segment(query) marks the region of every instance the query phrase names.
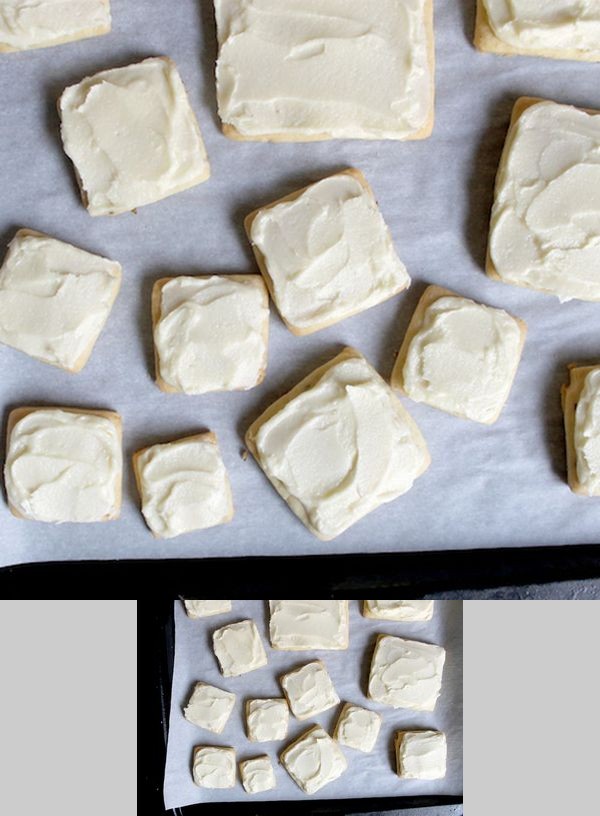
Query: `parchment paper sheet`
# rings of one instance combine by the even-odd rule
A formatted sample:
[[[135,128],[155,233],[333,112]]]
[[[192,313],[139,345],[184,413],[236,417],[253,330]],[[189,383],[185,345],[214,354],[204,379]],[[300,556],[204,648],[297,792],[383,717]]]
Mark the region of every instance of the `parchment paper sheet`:
[[[277,678],[288,670],[316,658],[324,661],[342,702],[353,702],[376,710],[383,715],[382,729],[372,755],[344,748],[348,763],[348,771],[313,797],[327,799],[434,794],[460,795],[462,791],[462,601],[437,601],[432,622],[405,624],[365,619],[360,612],[360,601],[350,600],[350,645],[347,651],[284,652],[272,650],[269,644],[267,602],[259,600],[234,600],[232,613],[194,621],[187,618],[181,602],[175,602],[176,644],[164,794],[167,808],[205,801],[246,801],[264,798],[278,800],[307,798],[278,763],[280,750],[316,722],[332,733],[341,705],[303,723],[291,717],[288,738],[284,743],[250,743],[245,735],[243,711],[245,699],[253,697],[276,697],[282,694]],[[425,713],[397,710],[368,701],[365,696],[368,673],[375,637],[379,633],[387,633],[443,645],[447,650],[442,692],[434,713]],[[199,744],[234,746],[239,760],[268,753],[275,767],[277,788],[267,794],[248,796],[238,780],[235,788],[225,791],[207,791],[194,786],[190,769],[193,746]],[[444,780],[427,782],[399,779],[395,773],[392,736],[396,730],[412,726],[446,731],[448,741],[448,774]],[[270,659],[267,666],[239,678],[227,679],[221,676],[212,649],[211,634],[218,626],[246,618],[255,619]],[[238,695],[234,711],[222,735],[214,735],[187,722],[181,713],[194,683],[199,679],[232,691]]]
[[[0,55],[0,246],[4,246],[19,226],[35,228],[122,262],[124,285],[87,367],[77,376],[62,372],[0,346],[0,410],[5,424],[9,408],[27,403],[110,408],[123,415],[126,465],[122,519],[105,524],[53,526],[14,519],[0,501],[0,564],[47,559],[305,554],[582,543],[598,540],[600,503],[572,495],[566,486],[559,390],[569,361],[600,358],[599,305],[574,302],[562,305],[554,298],[491,281],[482,272],[494,176],[513,102],[522,93],[600,109],[599,67],[592,64],[478,54],[470,44],[475,0],[439,0],[435,3],[437,52],[435,129],[432,138],[417,143],[341,141],[300,144],[235,143],[226,139],[218,128],[214,87],[215,35],[211,0],[113,0],[113,34],[47,50]],[[433,465],[407,495],[373,513],[333,542],[319,543],[290,512],[251,459],[240,458],[243,434],[252,420],[277,397],[347,344],[356,345],[386,378],[417,300],[427,283],[437,283],[523,317],[530,327],[523,358],[508,404],[496,426],[484,427],[405,400],[405,404],[426,436]],[[400,254],[414,281],[408,293],[308,338],[293,337],[272,310],[269,365],[265,383],[251,391],[195,397],[164,394],[153,384],[150,303],[152,282],[164,275],[257,271],[241,222],[248,211],[347,165],[361,168],[373,187]],[[61,148],[55,102],[64,87],[93,72],[162,53],[176,60],[198,116],[213,168],[209,182],[128,215],[91,218],[80,203],[71,166]],[[217,433],[232,484],[236,512],[232,524],[165,542],[153,540],[140,515],[128,457],[139,447],[206,429]]]

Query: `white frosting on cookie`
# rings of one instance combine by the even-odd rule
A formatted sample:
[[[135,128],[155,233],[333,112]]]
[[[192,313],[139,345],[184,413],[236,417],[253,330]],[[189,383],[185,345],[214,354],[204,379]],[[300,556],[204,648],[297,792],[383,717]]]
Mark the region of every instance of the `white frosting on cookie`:
[[[292,778],[305,793],[312,794],[318,791],[341,776],[347,768],[347,760],[338,745],[320,726],[315,726],[307,732],[298,740],[285,749],[281,756],[281,762]]]
[[[281,684],[287,698],[291,711],[297,719],[302,720],[312,717],[338,704],[340,700],[325,666],[321,661],[313,661],[281,677]]]
[[[369,681],[369,697],[375,701],[389,705],[395,708],[406,708],[423,711],[433,711],[441,691],[442,675],[445,658],[445,649],[436,645],[408,640],[383,634],[378,639],[372,662]]]
[[[21,50],[51,46],[72,40],[103,34],[111,30],[110,0],[3,0],[0,4],[0,50]]]
[[[348,600],[270,600],[270,638],[272,648],[286,650],[343,649],[348,647],[349,624]]]

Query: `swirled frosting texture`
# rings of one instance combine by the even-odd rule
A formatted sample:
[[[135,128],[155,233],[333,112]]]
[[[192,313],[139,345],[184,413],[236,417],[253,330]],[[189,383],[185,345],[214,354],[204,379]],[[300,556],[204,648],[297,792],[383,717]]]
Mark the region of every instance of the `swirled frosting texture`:
[[[150,58],[139,63],[98,73],[66,89],[60,97],[61,132],[65,151],[75,165],[90,215],[118,214],[151,203],[204,181],[209,176],[209,166],[199,127],[175,64],[167,58]]]
[[[240,770],[243,786],[247,793],[253,794],[273,789],[276,787],[276,780],[272,764],[270,758],[266,755],[247,760],[240,763]]]
[[[6,489],[10,503],[23,516],[33,520],[49,522],[88,522],[103,521],[117,516],[120,504],[122,457],[120,434],[111,419],[98,415],[68,412],[58,409],[39,409],[31,412],[16,422],[11,431],[5,468]]]
[[[356,0],[241,0],[214,0],[220,48],[217,66],[217,88],[219,111],[223,123],[235,127],[239,133],[249,138],[267,135],[283,138],[407,138],[423,128],[428,119],[432,103],[432,80],[430,67],[426,0],[378,0],[374,3]]]
[[[161,289],[160,318],[154,329],[154,338],[159,360],[160,376],[167,385],[176,390],[189,394],[199,394],[220,390],[250,389],[263,378],[266,367],[269,310],[265,286],[259,275],[250,275],[236,280],[223,276],[213,276],[209,278],[180,277],[170,280]]]
[[[491,28],[498,39],[518,50],[535,51],[577,51],[587,54],[594,54],[600,57],[600,3],[596,0],[554,0],[550,3],[545,0],[483,0]]]
[[[381,718],[379,714],[355,705],[346,704],[341,714],[336,728],[335,737],[340,744],[368,753],[373,750],[381,727]]]
[[[289,326],[304,333],[317,330],[377,304],[407,287],[411,283],[406,269],[398,257],[383,218],[371,193],[351,174],[342,173],[314,183],[294,199],[260,210],[252,223],[250,235],[252,242],[262,255],[272,284],[274,300],[280,313]]]
[[[431,620],[433,613],[434,601],[409,600],[364,600],[366,616],[377,619],[410,622]]]
[[[20,231],[10,243],[8,252],[0,271],[0,342],[20,350],[41,361],[75,371],[84,364],[107,318],[120,285],[121,269],[119,264],[44,235]]]
[[[171,443],[156,445],[145,450],[136,460],[142,503],[142,512],[149,527],[158,538],[170,538],[194,530],[205,529],[229,521],[233,511],[229,479],[216,442],[209,438],[193,437]]]
[[[289,720],[289,708],[285,699],[277,698],[248,700],[246,709],[248,739],[254,742],[263,742],[286,739]]]
[[[194,749],[193,764],[193,777],[195,784],[201,787],[213,789],[222,789],[234,787],[236,778],[236,757],[235,750],[228,747],[198,746]]]
[[[600,300],[600,279],[597,273],[600,259],[600,117],[569,106],[545,101],[534,104],[523,111],[509,132],[497,176],[495,200],[492,212],[490,238],[490,257],[502,281],[529,287],[558,296],[561,301],[577,298],[590,301]]]
[[[186,599],[184,602],[188,617],[195,619],[221,614],[231,611],[232,607],[232,600],[196,600]]]
[[[249,619],[217,629],[213,634],[213,647],[223,675],[227,677],[239,676],[259,668],[267,664],[267,657],[255,623]]]
[[[216,733],[222,732],[232,712],[236,699],[236,695],[213,686],[200,682],[195,685],[192,695],[184,709],[184,716],[190,722],[200,727]]]
[[[273,648],[287,650],[334,649],[344,649],[348,647],[349,623],[348,601],[324,600],[270,600],[270,640]]]
[[[389,388],[361,355],[355,354],[331,366],[311,388],[297,395],[261,425],[256,435],[257,458],[271,481],[301,519],[317,535],[325,540],[335,537],[372,510],[408,491],[415,480],[428,466],[429,459],[425,443],[417,427]]]
[[[109,0],[3,0],[0,4],[0,50],[22,50],[50,46],[71,40],[102,34],[110,31],[111,22]]]
[[[421,326],[411,340],[402,373],[404,391],[412,399],[478,422],[490,423],[496,420],[508,396],[519,360],[522,342],[520,326],[514,318],[502,310],[482,305],[465,298],[448,296],[439,298],[426,308]]]
[[[372,662],[369,680],[369,697],[375,701],[389,705],[395,708],[406,708],[423,711],[433,711],[441,691],[442,675],[445,658],[445,650],[438,646],[382,634],[378,639]]]
[[[281,683],[293,714],[299,720],[307,719],[337,705],[340,701],[326,668],[321,661],[313,661],[281,677]]]
[[[398,773],[401,777],[411,779],[436,779],[443,778],[446,774],[446,756],[447,752],[446,737],[444,733],[432,731],[416,731],[414,732],[400,732],[397,737],[397,753]]]
[[[600,368],[595,368],[586,375],[584,383],[575,412],[574,435],[574,444],[576,455],[576,463],[577,479],[582,490],[589,495],[600,495]]]
[[[326,785],[340,777],[347,770],[347,763],[346,758],[337,744],[320,726],[316,726],[307,732],[298,740],[284,750],[280,760],[292,778],[305,793],[314,794]]]

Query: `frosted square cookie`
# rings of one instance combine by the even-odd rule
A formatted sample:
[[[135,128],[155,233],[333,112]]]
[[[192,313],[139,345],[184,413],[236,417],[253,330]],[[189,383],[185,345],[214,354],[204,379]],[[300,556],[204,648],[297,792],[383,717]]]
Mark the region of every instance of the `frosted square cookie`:
[[[293,715],[300,720],[304,720],[314,716],[337,705],[340,701],[326,668],[322,661],[314,661],[303,666],[282,676],[280,681]]]
[[[353,0],[264,0],[259,4],[249,0],[214,0],[219,48],[216,72],[218,108],[225,135],[239,140],[307,141],[337,138],[383,139],[420,139],[430,135],[433,124],[434,71],[433,0],[379,0],[375,3]]]
[[[314,726],[306,732],[283,751],[281,755],[281,762],[288,773],[300,788],[307,794],[315,793],[328,784],[339,778],[347,769],[347,760],[336,742],[319,726]]]
[[[83,202],[91,215],[115,215],[154,202],[203,182],[210,176],[210,170],[200,130],[182,81],[174,62],[165,57],[156,57],[123,67],[100,72],[66,88],[58,102],[64,150],[74,164]]]
[[[148,527],[157,538],[170,538],[196,530],[205,529],[231,521],[234,511],[229,479],[219,449],[215,433],[206,432],[200,434],[145,448],[133,454],[134,473],[141,500],[141,510]]]
[[[7,253],[0,269],[0,342],[19,350],[43,362],[74,372],[80,371],[89,359],[95,343],[107,319],[121,284],[121,268],[120,264],[32,230],[20,229],[10,242]]]
[[[358,351],[348,348],[330,362],[320,367],[272,405],[250,426],[245,437],[247,446],[275,488],[310,531],[323,541],[334,538],[371,511],[408,491],[414,482],[429,466],[430,460],[425,442],[416,425],[389,387]]]
[[[526,323],[502,310],[484,305],[437,286],[429,286],[421,298],[409,325],[393,370],[391,381],[393,387],[417,402],[422,402],[456,416],[486,424],[496,422],[508,397],[519,364],[526,333]]]
[[[288,731],[289,715],[289,708],[285,698],[271,698],[269,699],[251,699],[246,702],[246,728],[248,739],[253,742],[265,742],[285,739]]]
[[[222,673],[226,677],[233,677],[241,675],[262,667],[267,664],[267,657],[256,625],[251,619],[224,626],[216,630],[213,634],[213,648]]]
[[[111,29],[110,0],[38,0],[34,3],[29,0],[3,0],[0,15],[0,52],[19,51],[52,46],[108,33]]]
[[[374,619],[407,622],[428,621],[433,617],[434,601],[418,600],[364,600],[363,605],[363,613],[365,617]]]
[[[506,55],[526,55],[585,61],[600,61],[600,41],[598,33],[600,26],[600,9],[596,2],[578,3],[571,0],[555,0],[548,2],[540,0],[477,0],[477,7],[474,44],[480,51]]]
[[[188,617],[195,619],[231,612],[232,606],[231,600],[195,600],[185,599],[184,603]]]
[[[566,441],[568,484],[573,492],[586,496],[600,496],[600,366],[584,366],[573,363],[569,367],[569,382],[561,388]]]
[[[161,390],[172,393],[201,394],[213,391],[246,390],[261,383],[266,373],[269,323],[268,293],[260,275],[242,275],[162,278],[154,284],[152,296],[152,311],[155,355],[156,381]]]
[[[269,624],[271,645],[274,649],[295,651],[325,649],[347,649],[349,637],[349,612],[347,600],[269,600],[270,618]]]
[[[370,186],[360,171],[350,169],[321,180],[255,211],[245,218],[245,228],[259,266],[274,301],[286,326],[296,335],[306,335],[320,330],[387,300],[409,286],[410,279],[405,267],[399,258]]]
[[[188,721],[201,728],[220,734],[228,721],[235,705],[236,695],[232,693],[202,682],[197,682],[191,696],[184,710],[184,716]]]
[[[17,517],[36,521],[53,522],[99,522],[119,518],[121,503],[122,468],[121,418],[112,411],[78,409],[58,407],[23,407],[12,410],[8,416],[6,461],[4,471],[6,491],[10,510]]]
[[[515,104],[496,179],[488,245],[487,274],[494,279],[555,295],[562,301],[573,299],[600,301],[600,282],[596,273],[600,258],[600,205],[597,201],[597,190],[600,183],[600,112],[581,109],[540,99],[520,98]]]
[[[194,747],[193,762],[193,779],[195,784],[200,787],[214,789],[225,789],[234,787],[236,779],[236,751],[230,747],[206,746],[202,745]]]
[[[379,635],[372,660],[368,688],[368,695],[373,701],[389,705],[395,708],[405,708],[423,711],[433,711],[441,691],[442,676],[445,659],[445,649],[436,645],[403,639],[387,635]]]
[[[374,748],[381,726],[382,721],[381,716],[377,713],[356,705],[346,703],[338,719],[335,729],[334,738],[340,744],[369,754]]]
[[[246,792],[250,794],[258,793],[274,789],[276,786],[276,780],[272,764],[270,758],[266,755],[253,758],[239,763],[240,773],[243,786]]]
[[[446,764],[447,750],[446,737],[444,733],[433,731],[401,731],[396,733],[395,742],[395,748],[397,763],[397,772],[400,777],[408,779],[430,780],[444,778],[446,774]]]

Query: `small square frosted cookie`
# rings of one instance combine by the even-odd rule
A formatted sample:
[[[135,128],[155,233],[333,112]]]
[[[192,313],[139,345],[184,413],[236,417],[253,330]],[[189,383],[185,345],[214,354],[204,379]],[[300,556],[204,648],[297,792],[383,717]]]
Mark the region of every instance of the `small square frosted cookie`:
[[[445,733],[433,731],[398,731],[395,737],[395,748],[397,763],[397,773],[401,778],[410,779],[431,780],[444,778],[446,774],[446,765],[447,747]]]
[[[227,625],[213,631],[213,648],[222,673],[226,677],[233,677],[241,675],[262,667],[267,664],[267,658],[256,624],[251,619]]]
[[[239,763],[241,780],[245,791],[250,794],[260,793],[266,791],[276,788],[276,780],[272,764],[269,756],[263,755]]]
[[[338,719],[335,729],[334,737],[340,744],[369,754],[374,748],[381,726],[382,721],[381,716],[377,713],[356,705],[346,703]]]
[[[162,278],[153,286],[152,309],[156,375],[156,382],[161,390],[172,393],[201,394],[214,391],[235,390],[247,390],[261,383],[266,373],[269,323],[268,292],[260,275],[242,275]]]
[[[407,492],[429,465],[430,459],[425,442],[417,426],[389,387],[358,351],[347,347],[343,352],[302,380],[298,385],[268,408],[249,428],[245,437],[247,446],[277,491],[311,532],[322,540],[331,540],[377,507]]]
[[[566,441],[568,482],[571,491],[584,496],[600,496],[600,366],[583,366],[572,363],[569,367],[569,382],[561,388]]]
[[[286,748],[281,755],[281,762],[288,773],[300,788],[307,794],[315,793],[328,784],[339,778],[347,769],[347,761],[337,742],[333,739],[319,726],[314,726]]]
[[[445,659],[445,649],[439,646],[421,642],[407,640],[387,635],[379,635],[371,665],[368,688],[368,695],[371,700],[397,708],[405,708],[422,711],[433,711],[441,691],[443,670]]]
[[[194,747],[193,762],[193,779],[195,784],[200,787],[212,789],[225,789],[234,787],[236,779],[236,751],[230,747],[207,746],[202,745]]]
[[[557,0],[533,3],[529,0],[476,0],[477,4],[474,44],[480,51],[506,55],[525,55],[595,62],[600,60],[600,41],[597,33],[600,22],[600,11],[596,2],[578,3],[571,0]]]
[[[340,701],[325,665],[320,661],[314,661],[284,675],[279,679],[293,715],[300,720],[304,720],[314,716],[337,705]]]
[[[197,726],[218,734],[222,732],[233,710],[237,695],[202,682],[197,682],[191,696],[184,710],[184,715],[187,720]]]
[[[36,3],[29,0],[4,0],[1,5],[0,14],[0,53],[47,47],[105,34],[111,31],[110,0],[42,0]]]
[[[266,742],[285,739],[288,731],[289,717],[289,708],[286,700],[282,698],[271,698],[269,699],[251,699],[246,702],[246,731],[249,740],[253,742]]]
[[[269,624],[271,645],[274,649],[295,651],[324,649],[331,650],[347,649],[349,637],[349,609],[347,600],[269,600],[270,618]]]
[[[121,284],[121,268],[120,264],[35,231],[22,228],[14,235],[0,270],[0,342],[19,350],[43,362],[74,372],[80,371],[89,359],[95,343],[107,319]]]
[[[147,525],[156,538],[170,538],[196,530],[205,529],[228,522],[232,519],[234,511],[229,479],[219,449],[216,436],[211,431],[197,435],[145,448],[133,454],[133,463],[137,486],[141,499],[141,509]]]
[[[437,286],[429,286],[421,298],[409,325],[392,373],[391,386],[417,402],[422,402],[456,416],[491,425],[497,420],[508,397],[519,363],[526,334],[526,323],[502,310],[481,304]]]
[[[185,599],[184,603],[188,617],[198,619],[206,617],[230,612],[232,608],[232,604],[231,600],[195,600]]]
[[[119,518],[121,504],[122,464],[121,418],[112,411],[78,409],[58,407],[24,407],[12,410],[8,417],[6,461],[4,471],[6,491],[10,510],[17,517],[36,521],[53,522],[99,522]]]
[[[562,302],[572,299],[600,301],[600,283],[596,271],[600,258],[600,206],[597,202],[597,190],[600,183],[600,165],[596,160],[600,147],[600,111],[579,109],[572,106],[534,98],[519,98],[515,104],[497,174],[491,218],[486,271],[491,278],[557,296]]]
[[[430,135],[433,124],[434,69],[433,0],[379,0],[375,3],[358,0],[321,0],[317,3],[304,0],[261,0],[260,5],[248,0],[214,0],[219,48],[216,72],[218,108],[225,135],[239,140],[306,141],[340,138],[381,139],[421,139]]]
[[[363,175],[358,170],[350,169],[321,180],[251,213],[245,220],[245,229],[272,297],[286,326],[296,335],[306,335],[320,330],[387,300],[409,286],[410,278],[397,253],[372,191]]]
[[[365,617],[374,619],[404,622],[409,622],[428,621],[433,617],[434,601],[416,600],[364,600],[363,605],[363,613]]]
[[[205,181],[211,173],[198,123],[189,102],[185,88],[174,62],[166,57],[156,57],[123,67],[100,72],[66,88],[58,102],[61,121],[61,134],[65,152],[73,162],[83,202],[91,215],[114,215],[152,203]]]

